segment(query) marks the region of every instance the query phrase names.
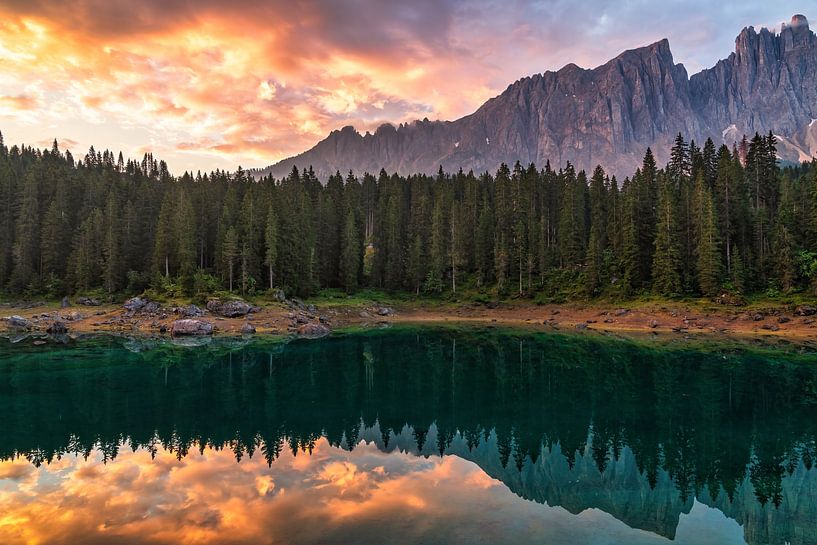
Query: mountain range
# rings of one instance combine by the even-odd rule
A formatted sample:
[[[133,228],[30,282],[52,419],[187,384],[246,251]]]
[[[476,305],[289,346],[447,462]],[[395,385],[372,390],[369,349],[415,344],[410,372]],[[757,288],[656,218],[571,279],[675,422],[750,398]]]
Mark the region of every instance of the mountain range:
[[[778,138],[780,158],[789,161],[810,160],[817,152],[817,42],[804,15],[796,15],[777,32],[747,26],[737,35],[735,51],[712,67],[690,76],[683,65],[674,63],[668,39],[625,52],[599,67],[587,70],[570,63],[559,70],[522,78],[468,116],[452,121],[418,121],[396,125],[383,124],[373,133],[361,134],[350,126],[337,130],[309,150],[268,167],[251,171],[256,176],[286,176],[294,166],[313,169],[322,180],[336,171],[418,173],[435,173],[441,166],[447,171],[493,172],[502,163],[534,163],[542,167],[548,160],[555,169],[569,161],[579,169],[589,170],[600,164],[611,174],[629,175],[636,169],[649,146],[660,163],[667,161],[672,142],[679,133],[701,145],[708,138],[732,146],[745,135],[773,132]]]

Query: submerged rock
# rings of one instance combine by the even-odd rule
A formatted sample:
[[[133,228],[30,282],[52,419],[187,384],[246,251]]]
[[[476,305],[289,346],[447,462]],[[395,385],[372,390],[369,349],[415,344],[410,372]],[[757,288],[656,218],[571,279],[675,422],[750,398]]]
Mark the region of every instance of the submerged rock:
[[[174,321],[171,327],[171,335],[176,336],[199,336],[212,335],[214,328],[213,324],[210,323],[203,320],[189,319],[182,319]]]

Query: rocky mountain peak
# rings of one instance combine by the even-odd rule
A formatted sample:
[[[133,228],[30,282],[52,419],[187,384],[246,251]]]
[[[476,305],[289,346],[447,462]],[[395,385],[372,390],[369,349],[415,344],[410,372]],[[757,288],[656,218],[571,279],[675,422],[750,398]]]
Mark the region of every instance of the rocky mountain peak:
[[[395,126],[386,124],[363,136],[350,126],[334,132],[311,150],[253,174],[284,176],[295,166],[313,169],[323,179],[336,171],[379,172],[381,168],[402,174],[435,173],[440,166],[448,170],[494,171],[502,162],[562,165],[569,161],[579,169],[591,170],[599,163],[611,173],[622,176],[632,174],[649,146],[659,162],[667,161],[674,138],[679,132],[701,144],[708,138],[731,145],[744,134],[774,132],[779,138],[782,158],[800,160],[817,154],[817,126],[811,121],[817,118],[817,40],[805,16],[798,13],[776,33],[764,28],[745,27],[736,38],[735,51],[711,68],[689,77],[683,64],[675,64],[668,39],[624,52],[595,69],[585,69],[571,63],[558,70],[519,79],[468,116],[451,122],[422,120]]]

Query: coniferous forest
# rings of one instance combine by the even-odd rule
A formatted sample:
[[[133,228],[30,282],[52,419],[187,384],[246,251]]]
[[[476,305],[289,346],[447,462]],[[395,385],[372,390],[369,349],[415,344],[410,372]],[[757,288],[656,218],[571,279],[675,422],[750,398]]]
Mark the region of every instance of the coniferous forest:
[[[437,294],[469,290],[499,296],[523,296],[546,300],[574,297],[629,297],[651,293],[669,297],[764,293],[770,295],[817,290],[817,161],[783,168],[777,163],[775,136],[768,134],[718,148],[708,139],[702,148],[678,135],[668,164],[661,168],[648,148],[641,168],[622,180],[608,176],[600,166],[590,173],[578,172],[569,164],[556,171],[549,164],[501,166],[496,173],[440,173],[436,176],[340,173],[319,181],[311,170],[294,169],[286,179],[255,178],[245,171],[171,175],[165,163],[146,154],[140,162],[92,149],[80,159],[54,146],[48,151],[0,144],[0,289],[9,297],[51,297],[95,291],[118,295],[153,289],[169,295],[191,296],[227,290],[248,296],[272,289],[307,297],[326,287],[353,291],[367,287],[418,294]]]

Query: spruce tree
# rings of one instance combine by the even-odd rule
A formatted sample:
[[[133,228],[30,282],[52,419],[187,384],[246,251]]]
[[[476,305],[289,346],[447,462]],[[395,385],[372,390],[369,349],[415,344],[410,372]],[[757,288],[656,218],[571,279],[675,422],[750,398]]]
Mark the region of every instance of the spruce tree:
[[[278,250],[278,221],[274,206],[270,204],[267,215],[265,229],[265,256],[264,263],[268,269],[269,290],[274,290],[275,272],[277,266]]]
[[[702,294],[708,296],[716,295],[720,285],[720,274],[721,270],[717,223],[713,201],[711,193],[706,184],[703,175],[699,175],[695,190],[696,224],[696,269],[699,288]]]
[[[354,210],[348,209],[346,216],[342,239],[343,247],[341,261],[341,270],[344,287],[347,293],[352,293],[357,289],[360,266],[361,254],[361,243],[359,237],[357,221]]]
[[[228,274],[228,288],[231,293],[233,292],[233,287],[234,273],[236,262],[240,254],[238,237],[234,227],[229,227],[226,232],[222,245],[221,252],[224,266]]]
[[[653,288],[655,292],[663,295],[672,296],[678,295],[681,290],[681,284],[679,272],[680,266],[680,251],[678,242],[676,209],[671,186],[665,182],[660,184],[657,212],[656,238],[654,245],[655,250],[652,269],[653,283]]]

